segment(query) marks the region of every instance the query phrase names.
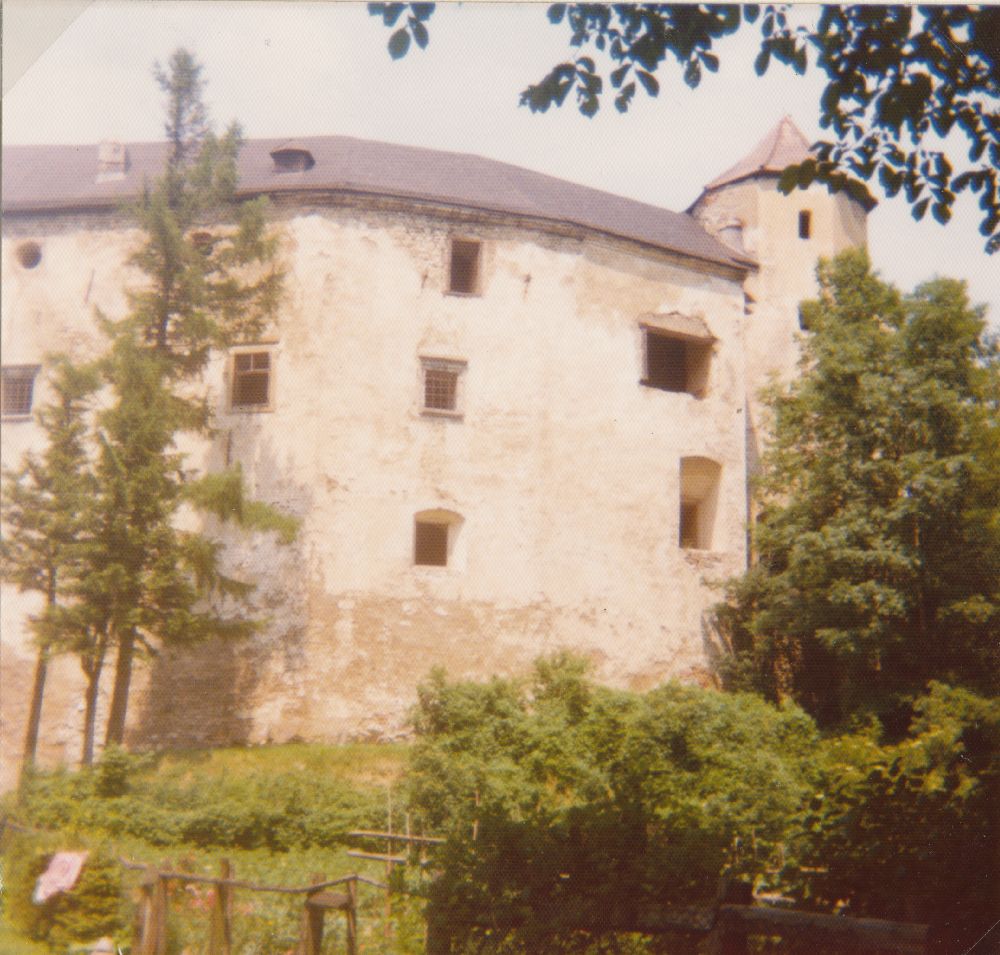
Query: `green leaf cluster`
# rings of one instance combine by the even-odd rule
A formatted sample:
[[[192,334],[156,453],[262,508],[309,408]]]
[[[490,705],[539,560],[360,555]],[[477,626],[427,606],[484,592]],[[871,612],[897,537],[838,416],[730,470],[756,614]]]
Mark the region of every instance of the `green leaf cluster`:
[[[754,530],[755,567],[730,587],[718,619],[735,652],[734,685],[750,685],[774,697],[789,695],[827,726],[875,715],[897,737],[907,729],[913,700],[935,679],[990,695],[1000,692],[1000,506],[996,477],[1000,470],[1000,366],[995,345],[985,337],[982,311],[970,307],[962,283],[938,278],[905,297],[873,274],[863,252],[852,252],[819,266],[820,297],[802,305],[803,322],[810,330],[803,342],[802,375],[786,389],[771,393],[772,439],[757,489],[759,517]]]
[[[602,688],[585,681],[581,661],[559,657],[539,662],[532,682],[494,680],[486,684],[448,683],[440,672],[421,688],[415,723],[419,736],[411,763],[411,808],[429,830],[449,832],[450,838],[438,862],[444,871],[430,889],[429,919],[468,939],[512,937],[529,951],[556,950],[554,944],[585,947],[608,930],[611,913],[627,913],[643,903],[711,903],[721,872],[757,876],[774,864],[795,812],[813,790],[811,759],[819,738],[813,722],[796,707],[776,708],[755,697],[669,684],[644,696]]]
[[[982,215],[980,229],[990,253],[1000,248],[1000,112],[995,108],[1000,94],[1000,12],[996,8],[940,5],[926,6],[826,5],[805,24],[789,4],[646,4],[556,3],[548,6],[548,20],[569,29],[569,46],[588,53],[558,64],[520,94],[520,102],[536,112],[562,105],[573,90],[580,112],[591,117],[600,109],[606,72],[619,112],[627,112],[639,85],[653,98],[661,87],[654,74],[668,61],[675,61],[687,86],[697,88],[705,73],[717,72],[719,40],[759,22],[760,48],[753,67],[762,76],[774,60],[804,75],[811,61],[827,78],[819,105],[820,124],[837,138],[816,143],[816,158],[789,168],[780,185],[786,191],[820,180],[834,191],[846,190],[865,205],[873,201],[866,184],[876,177],[889,197],[903,192],[916,220],[930,211],[941,224],[949,221],[956,196],[966,190],[977,195]],[[368,10],[391,26],[407,8],[411,25],[419,17],[419,46],[427,46],[425,22],[434,4],[372,3]],[[968,163],[956,169],[940,147],[951,132],[961,133],[968,147]],[[406,27],[391,36],[388,48],[394,59],[405,55],[410,45]]]

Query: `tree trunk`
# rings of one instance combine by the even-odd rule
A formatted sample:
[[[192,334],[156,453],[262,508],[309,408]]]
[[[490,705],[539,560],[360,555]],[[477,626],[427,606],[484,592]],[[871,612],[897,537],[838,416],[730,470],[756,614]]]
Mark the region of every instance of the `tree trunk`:
[[[28,723],[25,736],[19,782],[19,789],[22,789],[35,763],[40,726],[43,699],[46,680],[49,654],[48,648],[43,646],[39,650],[34,675]]]
[[[135,642],[135,632],[127,632],[119,638],[113,691],[106,736],[105,745],[123,745],[124,735]]]
[[[102,634],[96,644],[93,656],[84,669],[88,681],[85,696],[85,709],[81,766],[88,767],[93,764],[96,723],[96,717],[100,679],[102,673],[106,649],[106,638]]]

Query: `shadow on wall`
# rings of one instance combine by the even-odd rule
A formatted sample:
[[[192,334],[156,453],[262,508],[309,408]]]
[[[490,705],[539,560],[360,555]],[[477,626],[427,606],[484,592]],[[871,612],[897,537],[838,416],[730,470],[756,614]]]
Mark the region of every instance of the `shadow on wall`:
[[[274,533],[261,534],[220,527],[214,520],[205,523],[207,531],[225,542],[224,570],[228,575],[255,583],[257,587],[238,612],[261,622],[262,631],[248,638],[215,640],[164,650],[147,665],[145,690],[136,693],[135,712],[127,734],[127,745],[137,748],[186,748],[265,741],[253,715],[261,700],[262,681],[275,654],[302,653],[306,630],[307,558],[302,536],[288,546],[278,542]],[[313,506],[312,489],[286,479],[293,470],[289,461],[283,468],[258,416],[235,422],[232,432],[222,428],[205,461],[206,470],[218,470],[230,463],[242,462],[250,494],[286,512],[304,518]]]

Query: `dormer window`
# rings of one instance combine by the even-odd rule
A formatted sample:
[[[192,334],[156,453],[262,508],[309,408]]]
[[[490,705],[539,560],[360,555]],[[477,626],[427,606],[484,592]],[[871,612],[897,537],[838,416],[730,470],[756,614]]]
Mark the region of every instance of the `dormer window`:
[[[315,161],[310,151],[300,144],[292,143],[286,143],[270,153],[274,163],[274,171],[278,173],[295,172],[303,172],[309,170],[315,165]]]

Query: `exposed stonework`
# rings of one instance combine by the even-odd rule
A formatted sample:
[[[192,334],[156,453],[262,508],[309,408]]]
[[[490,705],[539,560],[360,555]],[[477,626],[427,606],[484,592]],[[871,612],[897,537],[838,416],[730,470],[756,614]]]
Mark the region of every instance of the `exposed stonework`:
[[[567,647],[592,659],[596,677],[612,685],[643,689],[669,678],[711,680],[704,615],[717,596],[710,583],[741,571],[746,561],[748,397],[772,369],[785,373],[794,362],[797,302],[809,290],[815,257],[864,239],[864,212],[816,190],[783,198],[760,176],[705,193],[694,212],[714,232],[722,219],[740,218],[746,251],[762,262],[758,271],[741,256],[712,260],[567,222],[542,222],[509,212],[393,197],[282,193],[272,209],[289,275],[280,321],[257,350],[270,355],[268,410],[233,408],[234,357],[217,354],[205,378],[216,410],[216,437],[185,446],[190,466],[207,470],[239,461],[255,495],[304,519],[298,542],[283,548],[270,535],[231,539],[229,570],[258,582],[251,609],[268,624],[255,639],[163,654],[137,671],[130,713],[129,741],[136,746],[185,746],[227,742],[391,736],[401,732],[419,680],[437,664],[464,678],[524,672],[537,655]],[[139,237],[115,212],[22,212],[5,218],[2,261],[4,365],[38,363],[54,348],[83,356],[102,347],[93,321],[94,307],[113,317],[124,314],[125,258]],[[4,588],[1,785],[11,785],[20,749],[33,654],[23,621],[31,601]],[[674,328],[682,315],[710,351],[703,397],[645,385],[647,328]],[[41,756],[49,764],[77,759],[82,678],[69,658],[55,667],[44,705]],[[696,486],[689,504],[708,528],[705,549],[680,547],[683,458],[709,459],[718,478],[710,493]],[[421,359],[445,359],[461,369],[458,406],[452,415],[425,414]],[[449,244],[453,236],[481,241],[480,295],[448,295]],[[447,566],[414,565],[414,518],[419,512],[450,516]],[[3,462],[10,467],[40,439],[31,420],[4,420]],[[794,236],[796,210],[809,206],[816,230],[808,244]],[[43,257],[32,270],[21,266],[15,250],[28,240],[39,243]],[[46,401],[44,374],[37,380],[35,406]],[[746,316],[745,289],[757,302]]]

